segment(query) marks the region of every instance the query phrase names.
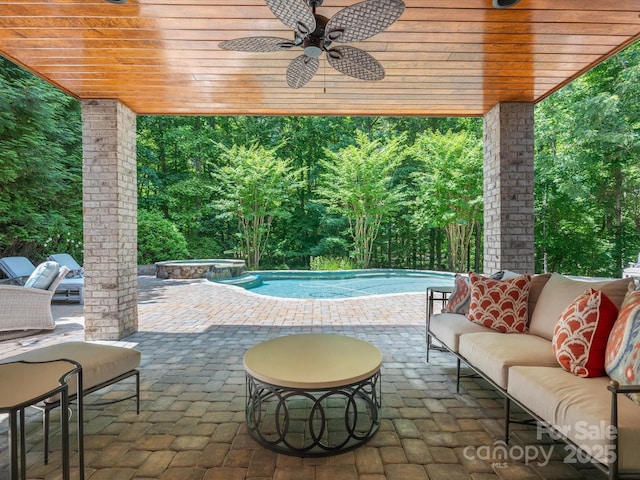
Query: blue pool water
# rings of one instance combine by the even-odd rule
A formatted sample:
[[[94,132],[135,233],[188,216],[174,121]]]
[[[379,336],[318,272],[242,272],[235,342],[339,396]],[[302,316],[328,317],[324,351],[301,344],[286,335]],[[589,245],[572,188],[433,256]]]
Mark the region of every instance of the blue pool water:
[[[311,271],[262,271],[252,272],[242,277],[221,283],[226,283],[242,286],[255,293],[274,297],[289,298],[331,299],[358,297],[385,294],[392,294],[414,292],[425,292],[428,287],[439,286],[453,286],[454,275],[449,273],[430,272],[411,270],[382,270],[360,270],[321,272]]]

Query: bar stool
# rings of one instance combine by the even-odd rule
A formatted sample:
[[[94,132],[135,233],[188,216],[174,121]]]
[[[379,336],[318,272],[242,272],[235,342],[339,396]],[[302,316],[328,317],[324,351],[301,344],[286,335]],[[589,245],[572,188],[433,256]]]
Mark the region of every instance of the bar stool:
[[[25,409],[48,398],[59,395],[61,399],[62,433],[62,480],[69,480],[70,469],[69,422],[69,404],[68,381],[75,373],[78,384],[78,391],[82,391],[82,370],[80,364],[71,360],[62,359],[46,362],[30,362],[20,361],[0,364],[0,413],[7,413],[9,417],[11,480],[26,480]],[[78,407],[78,438],[82,439],[82,410],[81,395]],[[79,451],[80,477],[84,479],[83,452]],[[18,449],[20,453],[20,460],[18,463]],[[80,439],[79,446],[83,446]]]

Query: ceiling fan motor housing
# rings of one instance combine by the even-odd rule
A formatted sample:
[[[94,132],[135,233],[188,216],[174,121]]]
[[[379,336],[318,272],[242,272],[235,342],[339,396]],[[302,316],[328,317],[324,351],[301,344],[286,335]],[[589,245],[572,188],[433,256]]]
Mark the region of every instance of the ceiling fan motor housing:
[[[330,41],[325,40],[324,36],[325,34],[325,27],[328,21],[327,18],[317,14],[315,14],[316,24],[316,29],[310,34],[305,37],[303,41],[303,47],[305,55],[314,58],[319,58],[326,49],[330,45]]]

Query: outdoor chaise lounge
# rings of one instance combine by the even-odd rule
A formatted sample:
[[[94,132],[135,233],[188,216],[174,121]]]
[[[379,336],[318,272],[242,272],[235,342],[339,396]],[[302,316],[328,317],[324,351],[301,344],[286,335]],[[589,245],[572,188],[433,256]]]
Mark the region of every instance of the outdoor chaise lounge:
[[[52,330],[55,326],[51,310],[51,300],[57,287],[69,271],[65,266],[58,269],[52,282],[49,278],[46,286],[42,285],[30,286],[0,285],[0,340],[5,340],[31,334],[43,330]]]
[[[629,262],[628,267],[623,270],[623,277],[636,277],[640,278],[640,254],[639,252],[637,262]]]
[[[35,271],[36,267],[28,258],[20,256],[14,257],[7,257],[0,259],[0,268],[8,278],[18,285],[23,285],[27,278]],[[77,276],[70,278],[63,278],[56,289],[55,294],[59,296],[64,295],[64,298],[69,299],[75,296],[81,304],[84,298],[84,277],[80,274],[73,274]],[[57,261],[59,264],[67,267],[68,271],[74,271],[66,262],[66,257],[63,257],[63,261]],[[69,255],[73,265],[77,266],[79,272],[81,268],[73,258]]]
[[[62,266],[66,266],[70,271],[67,277],[72,278],[78,278],[83,277],[83,268],[70,254],[66,253],[59,253],[55,254],[49,255],[48,260],[54,261]]]

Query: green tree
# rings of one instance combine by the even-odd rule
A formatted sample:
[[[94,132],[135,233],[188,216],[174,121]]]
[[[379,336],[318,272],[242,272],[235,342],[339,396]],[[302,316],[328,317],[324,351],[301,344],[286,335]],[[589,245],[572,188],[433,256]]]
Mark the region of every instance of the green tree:
[[[237,220],[228,216],[218,217],[211,207],[219,190],[213,175],[224,163],[223,149],[219,145],[259,145],[268,150],[276,148],[290,159],[290,167],[297,172],[298,186],[292,196],[290,215],[271,224],[267,255],[264,260],[278,268],[292,265],[298,268],[308,268],[310,256],[348,256],[352,242],[347,219],[319,202],[318,180],[327,151],[335,152],[352,145],[358,128],[364,129],[373,138],[402,137],[401,145],[405,146],[426,129],[458,131],[468,129],[481,132],[481,122],[477,119],[450,118],[340,117],[184,117],[174,116],[150,117],[140,116],[138,120],[138,188],[139,207],[160,211],[178,227],[185,237],[192,255],[202,258],[236,250]],[[372,265],[394,267],[440,266],[440,246],[444,235],[439,228],[418,230],[411,220],[412,210],[400,201],[399,208],[382,223],[380,232],[373,244]],[[410,173],[423,168],[421,162],[405,156],[392,181],[393,185],[401,185],[411,197],[416,190]]]
[[[0,256],[11,255],[24,255],[36,260],[44,258],[55,249],[71,247],[70,253],[81,256],[82,249],[76,247],[82,238],[82,224],[81,131],[79,103],[50,85],[8,61],[0,57],[0,177]]]
[[[223,158],[226,165],[213,175],[219,183],[221,201],[217,202],[218,208],[223,211],[222,217],[236,217],[238,224],[238,234],[242,244],[242,251],[249,268],[258,269],[262,258],[267,249],[273,221],[277,219],[283,219],[289,216],[291,197],[298,185],[298,172],[291,168],[289,161],[277,157],[275,149],[268,150],[263,147],[255,145],[248,147],[234,145],[223,150]]]
[[[332,145],[342,141],[345,131],[343,118],[337,117],[282,117],[277,131],[282,149],[291,160],[291,165],[299,174],[299,182],[295,194],[295,200],[291,216],[275,225],[272,233],[275,247],[274,255],[281,261],[277,264],[295,265],[299,268],[308,268],[311,255],[317,255],[316,248],[325,235],[324,224],[326,209],[317,203],[315,187],[319,171],[319,162],[325,158],[324,147],[328,144]]]
[[[558,271],[569,274],[618,276],[628,261],[636,258],[640,242],[637,203],[640,187],[637,158],[640,153],[639,69],[640,45],[635,44],[605,62],[540,103],[536,109],[536,260],[539,270]]]
[[[424,171],[413,174],[422,190],[416,197],[414,221],[420,228],[441,227],[445,228],[449,250],[449,268],[455,271],[464,271],[468,264],[468,254],[474,230],[481,221],[483,204],[482,159],[482,146],[480,140],[470,132],[451,132],[441,133],[436,131],[420,135],[416,141],[412,153],[424,163]]]
[[[177,227],[184,236],[192,255],[196,258],[212,258],[221,256],[224,250],[213,234],[217,228],[225,228],[221,223],[215,219],[216,213],[212,208],[212,202],[214,198],[215,189],[211,181],[202,176],[195,175],[167,186],[166,192],[168,200],[168,217]]]
[[[319,197],[328,205],[330,210],[338,213],[348,218],[350,234],[353,240],[355,261],[362,268],[369,268],[374,243],[382,224],[399,206],[404,199],[404,195],[401,190],[394,182],[395,171],[401,163],[404,155],[403,138],[399,136],[387,141],[372,140],[363,132],[357,131],[354,145],[343,148],[336,152],[325,150],[328,159],[322,162],[323,171],[318,188]]]

